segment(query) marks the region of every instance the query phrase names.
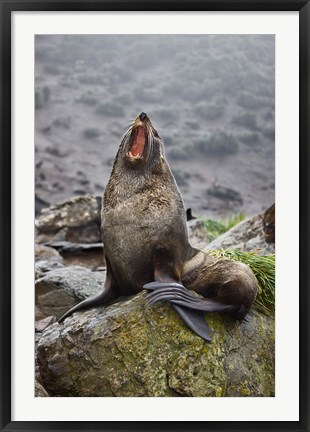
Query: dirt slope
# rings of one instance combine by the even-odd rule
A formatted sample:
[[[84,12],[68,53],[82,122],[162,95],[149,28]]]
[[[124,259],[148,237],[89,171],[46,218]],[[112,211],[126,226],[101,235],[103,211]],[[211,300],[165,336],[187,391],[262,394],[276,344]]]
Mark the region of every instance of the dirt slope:
[[[128,122],[142,111],[148,113],[165,142],[166,154],[182,193],[187,207],[192,207],[194,213],[211,217],[220,217],[243,211],[249,216],[267,208],[274,200],[274,37],[266,35],[258,36],[173,35],[115,36],[36,36],[35,90],[36,113],[35,136],[36,166],[36,194],[38,208],[61,201],[75,195],[90,193],[101,195],[110,174],[113,159]]]

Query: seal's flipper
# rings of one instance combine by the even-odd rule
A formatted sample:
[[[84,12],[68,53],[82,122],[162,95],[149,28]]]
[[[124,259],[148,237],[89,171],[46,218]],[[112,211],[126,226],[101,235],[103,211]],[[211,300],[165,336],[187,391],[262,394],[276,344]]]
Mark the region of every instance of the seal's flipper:
[[[174,256],[172,252],[159,245],[154,250],[154,277],[155,281],[146,284],[142,287],[153,292],[147,295],[148,306],[163,301],[169,301],[179,315],[189,327],[199,336],[205,340],[211,342],[210,329],[204,318],[203,311],[226,310],[229,306],[220,304],[208,299],[201,299],[193,294],[182,285],[180,276],[181,272],[178,263],[178,259]]]
[[[183,306],[190,309],[208,312],[231,311],[235,310],[235,306],[224,304],[212,299],[204,298],[200,298],[190,292],[182,285],[178,283],[164,282],[152,282],[143,286],[145,287],[143,288],[154,291],[152,293],[148,294],[146,298],[149,306],[162,301],[168,301],[174,304],[174,305]]]
[[[108,294],[108,292],[104,289],[102,292],[97,295],[96,295],[84,300],[75,306],[73,307],[62,316],[58,321],[60,323],[64,321],[67,317],[71,315],[75,312],[97,306],[102,305],[108,302],[111,298]]]
[[[188,326],[191,329],[199,336],[208,342],[212,342],[212,339],[210,335],[210,328],[205,320],[203,312],[188,309],[184,307],[181,307],[175,304],[172,305],[178,314]]]
[[[211,342],[210,329],[204,318],[204,313],[200,311],[204,310],[206,305],[202,305],[204,308],[200,307],[192,300],[200,300],[192,294],[182,285],[178,283],[160,282],[152,282],[145,285],[144,288],[148,290],[154,290],[152,293],[147,295],[148,302],[147,303],[147,307],[162,301],[168,301],[171,303],[178,314],[184,321],[194,332],[205,340]],[[195,309],[200,309],[202,310],[193,310]]]
[[[150,306],[156,303],[163,301],[183,301],[193,305],[194,309],[195,303],[199,303],[199,299],[195,297],[188,292],[184,292],[178,288],[170,288],[170,286],[166,286],[160,289],[155,292],[153,292],[146,297],[147,301]]]
[[[183,286],[182,284],[175,282],[157,282],[153,281],[155,282],[151,282],[144,285],[143,288],[149,290],[153,291],[169,285],[171,287],[182,288]]]
[[[58,321],[60,323],[64,321],[67,317],[71,315],[75,312],[97,306],[103,305],[105,304],[117,296],[117,285],[110,265],[109,261],[106,256],[107,268],[107,273],[105,283],[103,289],[103,291],[96,295],[84,300],[73,307],[62,316]]]

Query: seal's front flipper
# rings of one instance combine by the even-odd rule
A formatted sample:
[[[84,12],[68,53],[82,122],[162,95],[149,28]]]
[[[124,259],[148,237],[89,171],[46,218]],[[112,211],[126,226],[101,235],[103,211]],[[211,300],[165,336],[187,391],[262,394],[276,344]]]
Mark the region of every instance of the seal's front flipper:
[[[208,342],[212,342],[212,339],[210,335],[210,329],[204,317],[204,313],[199,311],[193,310],[188,309],[184,307],[181,307],[175,304],[172,305],[178,314],[188,326],[191,329],[199,336]]]
[[[116,297],[117,297],[117,285],[108,259],[106,256],[107,267],[107,271],[105,283],[103,289],[103,291],[96,295],[84,300],[73,307],[62,316],[58,321],[60,323],[64,321],[67,317],[71,315],[75,312],[97,306],[103,305]]]

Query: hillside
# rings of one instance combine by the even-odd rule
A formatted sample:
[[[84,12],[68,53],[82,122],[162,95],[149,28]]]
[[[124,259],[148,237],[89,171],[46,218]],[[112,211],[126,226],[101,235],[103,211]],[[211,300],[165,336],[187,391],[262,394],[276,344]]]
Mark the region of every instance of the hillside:
[[[186,207],[191,207],[194,213],[210,217],[221,217],[240,212],[250,215],[260,212],[274,202],[274,142],[275,138],[274,99],[275,84],[274,37],[267,35],[142,35],[53,36],[35,36],[35,106],[36,203],[38,208],[61,201],[75,195],[90,193],[101,195],[109,177],[113,160],[126,127],[131,120],[142,111],[147,112],[165,143],[166,155],[181,190]]]

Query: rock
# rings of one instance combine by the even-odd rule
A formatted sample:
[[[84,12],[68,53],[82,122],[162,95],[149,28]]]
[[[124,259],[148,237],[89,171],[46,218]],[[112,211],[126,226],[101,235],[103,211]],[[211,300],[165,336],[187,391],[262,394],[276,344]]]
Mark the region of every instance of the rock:
[[[55,317],[54,316],[50,316],[36,321],[35,324],[35,332],[37,332],[41,333],[50,325],[56,321]]]
[[[93,272],[86,268],[75,266],[70,267],[65,267],[49,271],[41,278],[36,281],[35,286],[35,299],[37,310],[41,312],[42,317],[54,316],[58,319],[70,308],[74,305],[90,296],[97,294],[102,289],[105,278],[105,272]]]
[[[35,278],[38,279],[39,277],[40,274],[42,274],[42,276],[47,272],[57,269],[63,268],[64,267],[63,264],[57,261],[51,260],[46,260],[44,261],[39,261],[39,262],[35,264],[35,275],[37,276],[39,276]]]
[[[65,241],[55,241],[55,239],[48,244],[52,246],[52,248],[55,248],[59,250],[63,253],[74,253],[92,250],[97,250],[101,253],[103,253],[103,244],[101,243],[86,243],[88,244],[80,243],[76,243]]]
[[[269,255],[275,253],[275,245],[271,243],[266,243],[263,230],[263,215],[258,215],[253,217],[252,217],[245,220],[240,223],[211,242],[204,250],[217,249],[234,249],[242,251],[253,251],[257,252],[261,255]]]
[[[35,397],[49,397],[49,395],[42,385],[36,380],[35,381]]]
[[[45,245],[37,244],[35,246],[35,260],[36,262],[45,261],[62,262],[62,258],[58,251],[51,247]]]
[[[100,230],[100,223],[101,223],[99,198],[91,195],[84,195],[71,198],[64,202],[42,210],[40,215],[36,221],[37,237],[37,242],[46,242],[51,239],[81,243],[93,243],[101,241]]]
[[[66,266],[80,266],[88,268],[94,270],[98,268],[105,267],[106,265],[105,259],[103,251],[103,243],[76,243],[64,241],[55,241],[55,238],[47,244],[51,246],[61,252],[63,260],[63,264]]]
[[[40,309],[36,306],[35,307],[35,321],[39,321],[45,318],[45,316]]]
[[[54,232],[66,227],[77,227],[82,225],[86,225],[90,222],[98,220],[98,204],[96,198],[90,195],[83,196],[74,197],[64,202],[50,207],[41,211],[41,214],[37,221],[37,228],[43,232]]]
[[[194,247],[201,249],[205,248],[208,245],[209,241],[207,237],[206,229],[205,229],[203,220],[199,219],[193,219],[187,222],[188,229],[189,239],[190,244]]]
[[[37,265],[35,265],[35,280],[39,279],[39,278],[43,277],[44,273],[43,269],[39,268],[41,267]]]
[[[184,396],[205,397],[274,396],[274,319],[260,314],[254,311],[248,316],[248,321],[235,321],[225,314],[209,314],[207,318],[209,325],[213,331],[213,343],[207,343],[188,329],[169,304],[156,305],[150,309],[145,307],[145,292],[107,307],[101,307],[77,313],[65,320],[63,324],[54,323],[43,333],[38,346],[38,362],[42,383],[51,396],[89,396],[93,397],[108,396]]]
[[[41,381],[39,367],[37,360],[37,354],[38,344],[40,339],[42,335],[42,333],[35,333],[35,380],[39,382]]]
[[[263,228],[266,242],[270,243],[274,243],[275,241],[275,204],[274,204],[268,208],[265,212],[263,218]]]

